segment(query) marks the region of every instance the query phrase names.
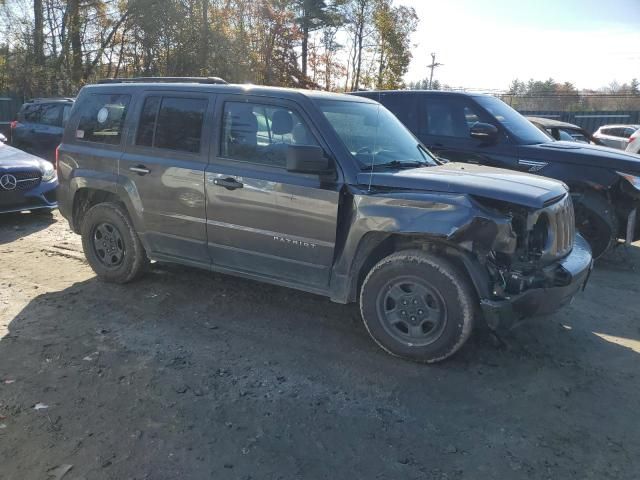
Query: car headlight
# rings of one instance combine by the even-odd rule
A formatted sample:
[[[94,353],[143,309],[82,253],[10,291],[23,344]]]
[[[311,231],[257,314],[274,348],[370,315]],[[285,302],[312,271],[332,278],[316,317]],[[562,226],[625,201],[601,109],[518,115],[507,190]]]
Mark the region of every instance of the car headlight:
[[[40,161],[40,165],[42,172],[42,181],[47,182],[52,180],[56,178],[56,172],[54,167],[50,162],[44,161]]]

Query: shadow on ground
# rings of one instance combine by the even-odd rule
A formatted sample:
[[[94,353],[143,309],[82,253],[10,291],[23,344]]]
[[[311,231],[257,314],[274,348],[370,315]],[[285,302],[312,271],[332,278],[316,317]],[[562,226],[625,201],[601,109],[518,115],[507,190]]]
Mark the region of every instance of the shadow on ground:
[[[389,357],[369,340],[354,306],[338,306],[319,296],[179,267],[157,267],[140,282],[126,286],[107,285],[92,279],[34,299],[10,322],[8,335],[0,340],[0,378],[15,381],[0,385],[0,415],[6,416],[0,434],[0,476],[4,479],[46,478],[46,471],[60,465],[74,465],[63,479],[337,479],[424,479],[531,478],[536,479],[633,478],[640,469],[640,434],[636,421],[640,398],[639,353],[593,333],[601,330],[614,337],[638,339],[638,314],[640,303],[638,282],[619,270],[597,269],[584,295],[558,315],[521,324],[506,337],[507,347],[497,348],[482,329],[454,359],[436,366],[415,365]],[[48,409],[34,410],[37,403],[47,404]],[[618,299],[626,293],[625,306]]]
[[[0,245],[7,244],[19,239],[47,228],[52,225],[56,221],[50,212],[46,211],[39,211],[36,213],[31,212],[17,213],[0,214]]]

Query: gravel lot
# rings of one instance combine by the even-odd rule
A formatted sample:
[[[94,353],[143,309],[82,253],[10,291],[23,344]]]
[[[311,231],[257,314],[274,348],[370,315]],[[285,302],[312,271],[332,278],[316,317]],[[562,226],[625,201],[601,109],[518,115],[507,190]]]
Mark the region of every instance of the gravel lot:
[[[368,338],[355,306],[337,305],[319,296],[176,266],[156,265],[142,280],[124,287],[99,283],[83,259],[79,240],[57,213],[51,218],[25,214],[0,216],[0,479],[5,480],[58,479],[561,479],[632,479],[640,477],[640,246],[615,251],[597,265],[587,290],[570,306],[553,316],[524,322],[510,332],[501,346],[484,330],[477,331],[464,349],[450,361],[434,366],[420,366],[389,357]]]

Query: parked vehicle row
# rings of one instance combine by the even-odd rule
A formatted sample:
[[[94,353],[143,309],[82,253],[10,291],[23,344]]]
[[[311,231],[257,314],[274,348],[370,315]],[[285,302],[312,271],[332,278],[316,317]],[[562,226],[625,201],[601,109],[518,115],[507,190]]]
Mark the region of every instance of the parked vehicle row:
[[[524,117],[500,100],[489,95],[435,91],[382,91],[378,92],[358,92],[353,95],[377,100],[395,114],[426,146],[440,158],[451,161],[499,167],[542,175],[560,180],[570,188],[576,211],[577,228],[589,242],[596,258],[611,248],[618,239],[625,239],[628,243],[640,239],[640,227],[637,221],[637,214],[640,203],[640,157],[620,151],[582,143],[557,141],[541,131]]]
[[[429,363],[449,357],[465,343],[476,321],[483,317],[493,329],[514,319],[554,311],[571,300],[586,283],[593,262],[588,243],[576,231],[571,197],[563,182],[530,174],[461,163],[446,163],[431,154],[384,106],[365,98],[308,91],[249,86],[202,83],[122,81],[84,87],[78,96],[65,128],[58,161],[60,211],[81,238],[88,263],[102,280],[123,283],[136,279],[150,259],[191,265],[320,294],[340,303],[358,302],[366,328],[378,345],[394,355]],[[474,131],[490,134],[487,126]]]

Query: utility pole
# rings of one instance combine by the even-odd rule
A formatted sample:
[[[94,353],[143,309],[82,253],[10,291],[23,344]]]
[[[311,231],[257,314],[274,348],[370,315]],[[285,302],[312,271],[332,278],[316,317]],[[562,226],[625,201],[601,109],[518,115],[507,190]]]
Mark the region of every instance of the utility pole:
[[[438,63],[435,61],[436,55],[436,53],[431,53],[432,61],[431,65],[426,66],[431,70],[430,74],[429,89],[432,89],[434,69],[439,66],[440,66],[444,65],[442,63]]]

